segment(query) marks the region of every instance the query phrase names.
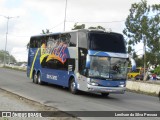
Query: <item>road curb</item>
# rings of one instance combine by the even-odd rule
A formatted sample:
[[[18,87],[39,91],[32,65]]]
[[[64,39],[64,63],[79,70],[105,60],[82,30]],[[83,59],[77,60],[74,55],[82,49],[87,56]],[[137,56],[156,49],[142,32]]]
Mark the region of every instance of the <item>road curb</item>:
[[[160,91],[160,84],[156,84],[144,82],[132,81],[127,81],[126,86],[127,89],[131,91],[135,91],[139,93],[145,93],[151,95],[158,96],[158,95]]]

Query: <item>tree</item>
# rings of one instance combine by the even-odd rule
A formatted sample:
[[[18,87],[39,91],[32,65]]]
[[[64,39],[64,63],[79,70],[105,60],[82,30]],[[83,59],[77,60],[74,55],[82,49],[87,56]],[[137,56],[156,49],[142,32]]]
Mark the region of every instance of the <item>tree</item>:
[[[101,26],[97,26],[97,29],[100,29],[105,30],[105,28]]]
[[[8,51],[0,50],[0,63],[4,63],[4,55],[5,53],[5,57],[6,63],[10,63],[8,62],[12,63],[10,62],[15,63],[16,61],[16,60],[14,56],[10,55]]]
[[[85,24],[79,25],[78,26],[76,22],[74,25],[74,28],[71,30],[81,29],[85,29]]]
[[[30,43],[29,41],[26,46],[28,51],[30,44]]]
[[[44,30],[43,29],[41,34],[47,34],[52,33],[48,30],[50,29],[46,29],[46,31]],[[29,41],[26,46],[27,48],[28,49],[29,49],[30,43]]]
[[[75,27],[71,30],[81,29],[85,29],[85,24],[77,25],[77,23],[75,23],[74,26]],[[92,26],[87,29],[98,29],[105,30],[105,28],[101,26],[94,27]]]
[[[50,29],[46,29],[46,31],[42,30],[42,34],[47,34],[52,33],[48,30]]]
[[[147,5],[147,1],[143,0],[139,3],[136,3],[132,4],[130,11],[130,13],[127,18],[125,23],[126,27],[123,31],[123,32],[127,37],[129,39],[128,42],[128,46],[131,51],[128,52],[132,52],[132,49],[133,51],[132,45],[139,44],[137,43],[143,42],[147,47],[151,51],[155,53],[159,51],[160,49],[159,43],[158,45],[157,42],[160,42],[160,35],[159,37],[160,31],[160,16],[159,18],[160,12],[160,3],[159,5],[155,5],[149,6]]]
[[[97,27],[90,27],[87,29],[97,29]]]
[[[133,52],[133,50],[134,50],[132,46],[142,42],[144,45],[144,68],[146,65],[146,48],[148,48],[148,50],[147,51],[151,53],[155,56],[156,56],[156,53],[159,52],[160,48],[160,43],[158,44],[156,43],[160,42],[160,35],[159,37],[160,31],[160,16],[159,18],[160,12],[160,4],[151,6],[147,5],[147,1],[145,0],[141,0],[141,2],[139,3],[135,3],[131,5],[130,13],[127,18],[125,23],[126,27],[123,31],[123,32],[129,40],[128,41],[128,52]],[[151,59],[147,59],[147,62],[151,61]]]
[[[98,29],[105,30],[105,28],[101,26],[96,26],[98,27],[90,27],[87,29]]]

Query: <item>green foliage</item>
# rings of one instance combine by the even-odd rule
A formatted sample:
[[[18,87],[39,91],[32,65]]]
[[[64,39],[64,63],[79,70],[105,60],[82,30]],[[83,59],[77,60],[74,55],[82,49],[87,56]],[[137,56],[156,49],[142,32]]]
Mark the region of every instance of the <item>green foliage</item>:
[[[159,76],[160,74],[160,66],[159,66],[155,68],[154,73],[158,74]]]
[[[42,30],[42,33],[40,34],[47,34],[52,33],[48,30],[50,29],[45,29],[47,30]],[[30,43],[29,41],[26,46],[27,48],[28,49],[29,49]]]
[[[77,23],[75,23],[74,28],[71,30],[81,29],[85,29],[85,24],[77,25]],[[92,26],[87,29],[98,29],[105,30],[105,28],[101,26],[94,27]]]
[[[50,33],[49,29],[46,29],[46,31],[42,30],[42,34],[49,34]]]
[[[143,64],[143,59],[141,58],[137,58],[135,59],[137,67],[142,67],[144,63]]]
[[[81,29],[85,29],[85,24],[79,25],[76,24],[78,23],[75,23],[74,28],[71,30]]]
[[[105,28],[101,26],[96,26],[98,27],[90,27],[87,29],[98,29],[105,30]]]
[[[97,27],[90,27],[87,29],[97,29]]]
[[[125,23],[126,27],[123,31],[128,40],[127,44],[128,46],[128,53],[133,53],[134,51],[133,46],[134,46],[139,43],[144,43],[145,47],[146,45],[147,51],[146,55],[147,57],[146,62],[151,62],[149,63],[155,64],[160,63],[159,55],[160,55],[159,50],[160,52],[160,16],[160,4],[156,4],[151,6],[147,4],[147,1],[145,0],[141,0],[141,2],[132,4],[131,6],[130,13],[127,18]]]
[[[4,61],[4,53],[5,55],[6,63],[10,63],[8,62],[12,63],[10,62],[15,63],[16,61],[16,60],[14,56],[10,55],[8,51],[5,52],[4,50],[0,50],[0,63],[3,63]]]
[[[30,43],[29,41],[26,46],[27,48],[28,49],[29,49]]]

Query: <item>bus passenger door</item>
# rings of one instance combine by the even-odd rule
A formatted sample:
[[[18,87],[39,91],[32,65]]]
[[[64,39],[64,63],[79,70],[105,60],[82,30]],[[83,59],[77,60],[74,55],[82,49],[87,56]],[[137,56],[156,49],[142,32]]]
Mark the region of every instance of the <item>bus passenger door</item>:
[[[87,78],[84,76],[79,74],[78,78],[79,90],[86,91],[87,91]]]
[[[79,65],[78,63],[79,67],[78,66],[79,70],[79,76],[78,77],[79,89],[85,91],[87,90],[87,76],[86,78],[87,74],[86,75],[87,72],[86,63],[87,49],[83,48],[79,48],[79,60],[78,58],[79,62]]]

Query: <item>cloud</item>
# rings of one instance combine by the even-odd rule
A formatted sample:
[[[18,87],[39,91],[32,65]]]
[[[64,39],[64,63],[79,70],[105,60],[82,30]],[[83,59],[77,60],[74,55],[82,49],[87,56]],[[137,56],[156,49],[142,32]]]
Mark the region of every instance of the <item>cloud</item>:
[[[18,62],[19,61],[22,62],[27,61],[28,53],[26,48],[24,47],[14,47],[11,52],[11,56],[12,54]]]
[[[59,32],[63,31],[64,24],[64,20],[65,4],[66,0],[0,0],[0,15],[13,16],[11,17],[17,16],[21,16],[18,18],[10,19],[8,29],[7,50],[11,52],[15,48],[19,48],[24,47],[25,49],[28,42],[29,42],[30,36],[41,33],[42,29],[50,29],[51,32]],[[115,32],[119,32],[121,33],[125,26],[124,21],[120,22],[102,23],[103,22],[118,21],[125,20],[129,12],[132,3],[139,2],[142,0],[77,0],[67,0],[67,14],[66,19],[68,22],[66,22],[66,30],[70,30],[72,29],[75,22],[89,22],[85,23],[87,27],[100,25],[106,28],[110,28]],[[4,17],[0,16],[0,49],[4,49],[6,38],[6,33],[7,21]],[[154,4],[155,3],[159,4],[159,0],[148,0],[149,5],[150,4]],[[100,22],[98,23],[89,23],[90,22]],[[78,23],[81,24],[83,23]]]

